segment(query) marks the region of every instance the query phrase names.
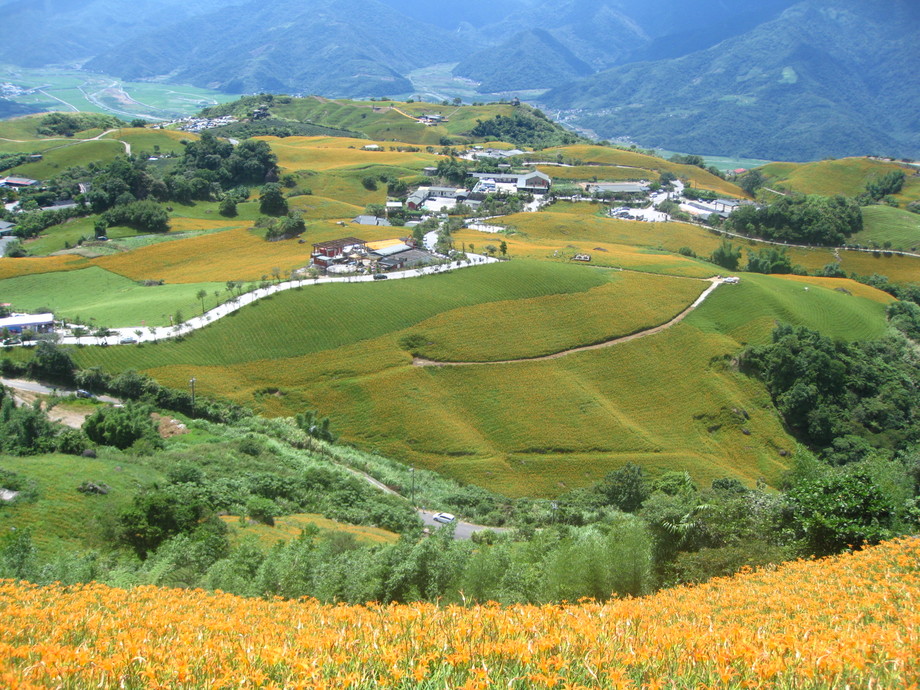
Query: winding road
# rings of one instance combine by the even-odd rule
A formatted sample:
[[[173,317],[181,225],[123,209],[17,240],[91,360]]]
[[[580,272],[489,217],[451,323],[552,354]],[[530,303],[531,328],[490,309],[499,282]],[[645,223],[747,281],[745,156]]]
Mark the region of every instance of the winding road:
[[[527,358],[474,362],[437,361],[418,357],[413,358],[413,365],[421,367],[432,366],[466,366],[507,364],[553,360],[576,353],[610,347],[658,333],[671,327],[683,320],[686,316],[700,305],[725,280],[719,277],[714,277],[707,280],[710,284],[693,303],[669,321],[657,326],[625,336],[590,345],[576,347],[551,354]]]

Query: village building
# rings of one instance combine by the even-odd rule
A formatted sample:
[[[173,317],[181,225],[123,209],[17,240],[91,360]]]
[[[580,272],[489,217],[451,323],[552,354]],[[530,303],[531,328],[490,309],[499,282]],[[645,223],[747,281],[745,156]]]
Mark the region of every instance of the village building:
[[[406,206],[409,210],[416,210],[427,209],[436,212],[454,207],[459,203],[464,203],[469,196],[469,191],[461,188],[431,186],[433,187],[421,187],[410,195],[407,199]]]
[[[30,178],[20,177],[7,177],[7,178],[0,180],[0,186],[4,186],[14,188],[23,188],[38,185],[39,181]]]
[[[650,190],[648,183],[644,181],[640,182],[630,182],[600,183],[588,185],[586,189],[589,193],[600,194],[647,194]]]
[[[388,219],[370,215],[360,215],[352,220],[352,222],[360,225],[381,226],[390,226],[391,224]]]
[[[527,192],[537,194],[543,194],[549,191],[553,180],[547,175],[538,171],[524,173],[501,172],[489,173],[471,173],[471,176],[478,180],[472,191],[476,193],[510,193]]]
[[[352,237],[338,239],[314,244],[311,256],[313,264],[325,268],[346,261],[349,256],[356,253],[367,254],[366,241]]]
[[[49,333],[54,331],[54,317],[52,313],[42,313],[40,314],[17,314],[4,318],[0,318],[0,332],[6,332],[14,334],[21,334],[25,331],[29,330],[37,333]]]
[[[6,221],[0,221],[0,237],[11,235],[13,230],[15,226],[14,224]]]
[[[504,150],[491,148],[486,149],[482,149],[479,147],[475,147],[471,154],[474,159],[501,159],[510,158],[516,156],[523,155],[525,152],[519,149]]]

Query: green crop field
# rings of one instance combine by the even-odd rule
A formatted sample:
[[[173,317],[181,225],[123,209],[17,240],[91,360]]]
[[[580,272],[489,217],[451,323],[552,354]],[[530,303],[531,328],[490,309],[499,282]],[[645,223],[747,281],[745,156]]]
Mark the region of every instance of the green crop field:
[[[132,153],[137,154],[144,152],[151,154],[158,152],[181,155],[185,148],[180,142],[184,140],[196,140],[199,136],[192,133],[167,130],[161,130],[137,128],[124,128],[112,132],[106,135],[106,138],[116,139],[129,144],[132,148]]]
[[[859,244],[867,246],[873,243],[881,247],[887,242],[894,248],[915,252],[920,245],[920,215],[893,207],[880,205],[862,208],[864,228],[861,232],[854,235],[848,240],[850,244]]]
[[[218,283],[204,283],[145,287],[133,281],[97,267],[80,270],[23,276],[0,281],[0,295],[17,309],[36,311],[47,308],[61,318],[70,319],[80,318],[84,322],[111,327],[140,326],[166,326],[170,324],[170,316],[180,309],[187,318],[200,313],[201,308],[195,293],[204,288],[213,302],[212,292],[223,289],[225,285]]]
[[[130,504],[137,487],[164,480],[162,475],[153,469],[127,462],[120,455],[113,458],[106,455],[98,459],[77,457],[70,455],[51,455],[24,457],[0,456],[0,468],[14,472],[31,482],[37,497],[35,501],[24,501],[0,510],[0,533],[7,534],[11,527],[30,530],[33,541],[42,556],[51,556],[64,546],[88,548],[103,546],[87,540],[88,535],[96,535],[115,528],[114,519],[120,509]],[[75,490],[85,481],[103,482],[113,489],[108,495],[86,495]]]

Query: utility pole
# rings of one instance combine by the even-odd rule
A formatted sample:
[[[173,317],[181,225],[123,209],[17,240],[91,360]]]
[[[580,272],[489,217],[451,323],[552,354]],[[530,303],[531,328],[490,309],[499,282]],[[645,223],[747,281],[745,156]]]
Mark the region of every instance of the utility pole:
[[[415,471],[413,466],[409,468],[411,478],[410,499],[411,504],[415,507],[414,495],[415,485]]]
[[[195,390],[196,378],[192,377],[189,382],[191,390],[191,402],[193,411],[195,407]]]

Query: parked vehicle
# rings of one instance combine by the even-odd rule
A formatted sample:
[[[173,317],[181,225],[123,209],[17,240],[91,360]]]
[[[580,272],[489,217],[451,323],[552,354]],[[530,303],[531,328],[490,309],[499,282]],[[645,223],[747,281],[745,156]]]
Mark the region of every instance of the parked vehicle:
[[[94,399],[96,396],[92,393],[88,391],[79,388],[76,392],[76,397],[79,398],[90,399]]]
[[[388,276],[384,274],[374,274],[373,277],[374,280],[379,280],[388,279]]]
[[[134,344],[138,342],[136,338],[129,336],[125,336],[120,339],[120,344]]]
[[[456,517],[452,514],[444,512],[440,512],[435,514],[432,519],[437,522],[444,524],[449,524],[455,521]]]

